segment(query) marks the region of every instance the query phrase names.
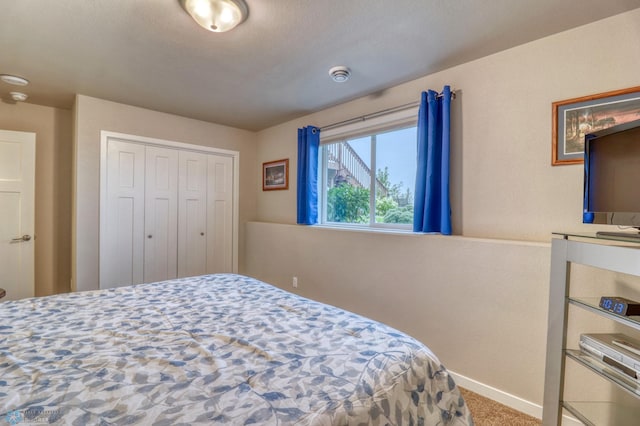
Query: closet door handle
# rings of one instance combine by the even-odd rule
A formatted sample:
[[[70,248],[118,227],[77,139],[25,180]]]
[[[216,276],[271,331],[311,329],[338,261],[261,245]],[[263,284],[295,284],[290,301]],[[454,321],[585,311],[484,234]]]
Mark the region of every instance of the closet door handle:
[[[152,238],[152,235],[148,235],[147,238],[150,239]]]
[[[206,234],[203,232],[201,232],[200,235],[203,236]]]
[[[14,238],[11,241],[11,243],[27,242],[31,240],[31,236],[29,235],[23,235],[22,237]]]

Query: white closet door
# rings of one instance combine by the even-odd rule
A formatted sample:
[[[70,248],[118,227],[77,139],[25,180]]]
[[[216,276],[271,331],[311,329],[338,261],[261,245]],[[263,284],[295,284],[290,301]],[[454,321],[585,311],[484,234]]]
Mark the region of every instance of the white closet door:
[[[32,133],[8,131],[0,130],[0,285],[6,292],[6,297],[1,301],[10,300],[15,300],[34,296],[34,237],[35,187],[36,134]]]
[[[206,273],[207,229],[206,225],[207,199],[207,154],[185,151],[179,151],[179,192],[178,229],[178,277],[201,275]]]
[[[178,231],[177,227],[178,217],[178,171],[179,151],[172,149],[149,146],[146,149],[145,198],[145,238],[144,261],[144,282],[152,282],[170,279],[177,277],[177,261]]]
[[[107,147],[107,177],[106,192],[107,214],[104,233],[104,252],[100,270],[101,280],[101,288],[108,288],[139,283],[143,283],[144,235],[145,212],[144,207],[145,175],[145,145],[131,143],[115,140],[110,140]]]
[[[233,161],[231,157],[219,155],[209,155],[208,159],[207,234],[207,273],[214,273],[233,272],[233,165]]]

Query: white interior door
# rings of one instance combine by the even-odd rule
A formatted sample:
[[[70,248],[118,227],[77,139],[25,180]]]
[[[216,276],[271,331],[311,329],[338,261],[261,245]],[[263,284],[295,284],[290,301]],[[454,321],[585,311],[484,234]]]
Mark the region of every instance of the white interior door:
[[[207,242],[206,237],[207,229],[206,224],[207,198],[207,173],[208,161],[207,154],[185,151],[179,151],[179,189],[178,226],[178,276],[183,277],[201,275],[206,273],[206,258]]]
[[[2,300],[15,300],[34,296],[34,218],[35,196],[35,133],[0,131],[0,287],[6,291],[6,296]]]
[[[207,273],[228,273],[233,272],[233,164],[233,159],[228,156],[210,154],[208,157],[207,210]]]
[[[101,241],[100,288],[109,288],[140,283],[144,282],[144,233],[145,213],[144,209],[145,173],[145,145],[115,140],[109,140],[107,147],[106,195],[106,214],[101,231]]]
[[[146,146],[145,196],[145,217],[144,282],[153,282],[177,278],[177,255],[178,191],[178,170],[179,152],[174,149]]]

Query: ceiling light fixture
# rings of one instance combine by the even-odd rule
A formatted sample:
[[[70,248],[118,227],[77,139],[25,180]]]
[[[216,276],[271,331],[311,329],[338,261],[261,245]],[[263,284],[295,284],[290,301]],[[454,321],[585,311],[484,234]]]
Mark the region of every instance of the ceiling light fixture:
[[[26,86],[29,82],[27,79],[20,77],[12,75],[6,74],[0,74],[0,80],[1,80],[6,83],[18,86]]]
[[[349,68],[348,68],[344,66],[335,66],[328,71],[330,75],[333,80],[334,81],[339,83],[346,82],[350,77],[351,72],[350,72]]]
[[[24,93],[20,92],[10,92],[10,95],[13,100],[17,102],[20,101],[25,101],[28,97],[28,95]]]
[[[248,15],[248,8],[243,0],[179,0],[180,3],[190,16],[202,27],[210,31],[217,32],[225,32],[231,30],[246,19]]]

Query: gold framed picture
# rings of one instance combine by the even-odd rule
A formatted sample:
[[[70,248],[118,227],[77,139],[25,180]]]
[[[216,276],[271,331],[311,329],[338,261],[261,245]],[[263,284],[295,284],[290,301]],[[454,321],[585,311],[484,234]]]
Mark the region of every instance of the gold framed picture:
[[[289,183],[289,159],[283,159],[264,163],[263,164],[263,191],[274,190],[284,190],[288,189]]]
[[[552,103],[553,114],[552,121],[553,126],[552,143],[552,165],[577,164],[583,163],[584,149],[584,135],[631,121],[640,119],[640,86],[630,88],[565,100]]]

